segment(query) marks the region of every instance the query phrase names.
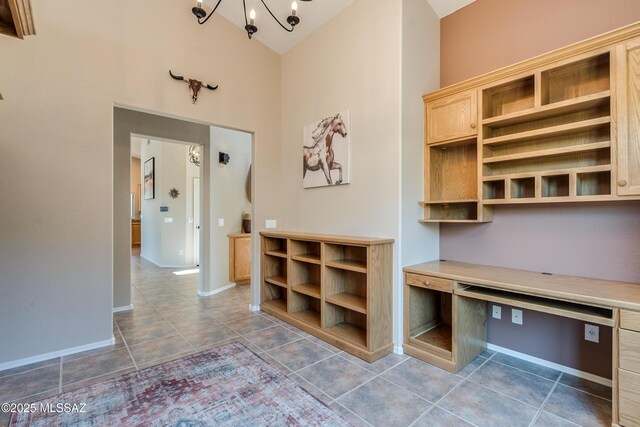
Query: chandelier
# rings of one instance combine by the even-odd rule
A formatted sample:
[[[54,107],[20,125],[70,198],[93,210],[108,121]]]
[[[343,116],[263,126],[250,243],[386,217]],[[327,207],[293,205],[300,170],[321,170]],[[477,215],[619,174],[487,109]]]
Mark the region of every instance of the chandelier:
[[[301,21],[297,15],[297,2],[294,0],[291,6],[291,13],[287,18],[287,22],[290,27],[285,26],[274,14],[264,1],[266,0],[260,0],[263,5],[272,17],[282,28],[288,32],[292,32],[296,26]],[[208,15],[202,6],[202,0],[197,0],[196,6],[192,8],[192,13],[197,17],[198,23],[202,25],[207,22],[216,11],[223,0],[218,0],[214,8]],[[249,40],[259,30],[255,24],[256,13],[253,8],[247,17],[246,0],[242,0],[243,6],[245,22],[245,26],[244,28],[247,33]],[[311,0],[301,0],[304,1],[313,1]]]
[[[200,146],[198,145],[192,145],[189,147],[189,151],[188,153],[189,157],[189,161],[199,167],[200,165]]]

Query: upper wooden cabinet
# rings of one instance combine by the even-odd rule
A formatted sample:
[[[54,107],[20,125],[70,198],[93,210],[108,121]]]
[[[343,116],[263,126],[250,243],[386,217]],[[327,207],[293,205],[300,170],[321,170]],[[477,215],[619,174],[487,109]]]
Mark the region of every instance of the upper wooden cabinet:
[[[616,46],[617,92],[617,105],[618,111],[617,122],[618,136],[617,159],[617,194],[621,196],[640,195],[640,39],[636,39]]]
[[[30,0],[0,0],[0,34],[3,34],[22,39],[26,36],[35,35],[35,29]]]
[[[640,199],[640,23],[638,23],[425,95],[425,215],[422,222],[482,222],[492,220],[492,205],[507,204],[606,201]]]
[[[426,119],[426,138],[427,144],[431,144],[470,137],[477,134],[477,101],[476,90],[466,92],[433,101],[427,101],[425,109]]]

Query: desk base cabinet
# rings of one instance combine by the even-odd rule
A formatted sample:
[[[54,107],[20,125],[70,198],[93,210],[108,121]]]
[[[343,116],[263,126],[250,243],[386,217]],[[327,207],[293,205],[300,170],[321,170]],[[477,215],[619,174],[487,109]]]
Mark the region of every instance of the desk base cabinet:
[[[486,349],[486,302],[457,296],[453,294],[453,288],[462,286],[454,281],[440,278],[409,273],[405,273],[404,288],[404,352],[412,356],[451,372],[456,373]]]
[[[619,425],[627,427],[640,427],[640,312],[636,312],[627,310],[620,310],[620,327],[618,330],[618,367],[617,372],[618,380],[617,385]]]

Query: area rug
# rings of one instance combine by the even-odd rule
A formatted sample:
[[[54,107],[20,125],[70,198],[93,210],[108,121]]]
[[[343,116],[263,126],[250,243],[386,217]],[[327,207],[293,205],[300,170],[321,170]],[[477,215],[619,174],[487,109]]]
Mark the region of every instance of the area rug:
[[[240,343],[232,343],[216,349],[203,352],[88,386],[33,403],[30,412],[15,414],[9,426],[174,426],[178,427],[229,426],[350,426],[339,415]]]

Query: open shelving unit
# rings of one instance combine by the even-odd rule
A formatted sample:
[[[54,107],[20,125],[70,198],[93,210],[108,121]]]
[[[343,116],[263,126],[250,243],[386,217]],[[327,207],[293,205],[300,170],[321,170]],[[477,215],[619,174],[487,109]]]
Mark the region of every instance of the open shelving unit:
[[[292,324],[330,343],[367,361],[371,362],[391,352],[393,346],[391,326],[392,306],[392,249],[393,239],[381,239],[280,232],[261,232],[262,242],[262,310]]]
[[[481,121],[482,128],[479,137],[482,162],[483,204],[497,204],[607,200],[612,199],[612,153],[611,50],[605,49],[578,59],[537,69],[526,75],[482,90]]]
[[[640,199],[640,118],[638,73],[640,52],[640,23],[630,26],[470,79],[423,96],[425,117],[424,148],[424,215],[420,222],[474,223],[491,221],[494,205],[548,203],[619,201]]]

